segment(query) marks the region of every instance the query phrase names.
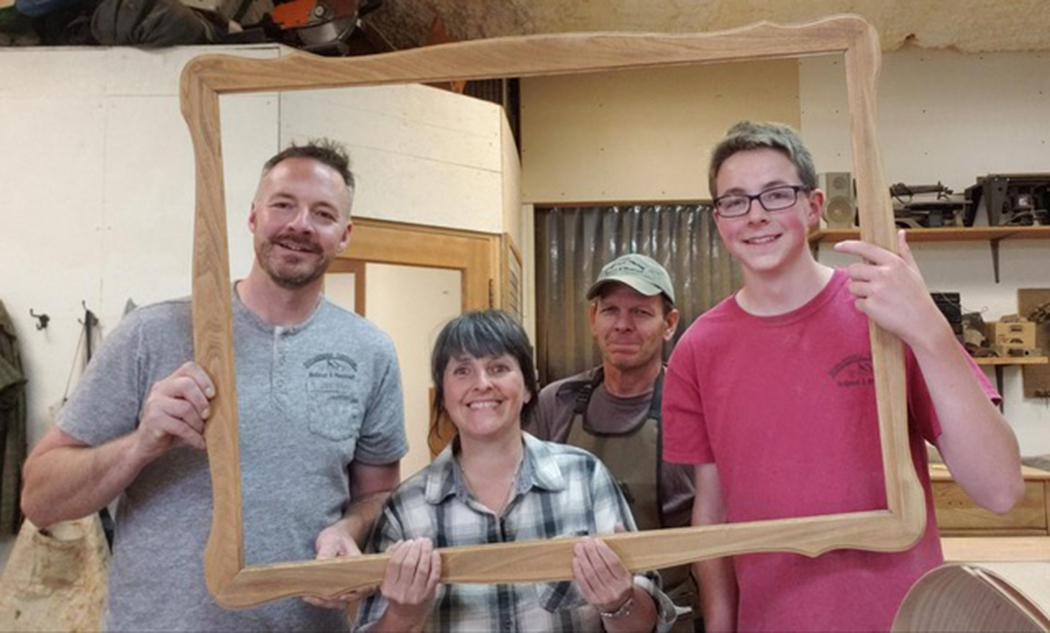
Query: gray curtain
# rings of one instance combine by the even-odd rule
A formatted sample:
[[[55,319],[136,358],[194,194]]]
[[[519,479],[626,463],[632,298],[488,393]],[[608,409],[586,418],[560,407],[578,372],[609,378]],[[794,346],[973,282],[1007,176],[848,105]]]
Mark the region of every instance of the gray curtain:
[[[603,207],[540,207],[536,208],[537,365],[542,385],[598,365],[601,359],[589,333],[585,293],[605,263],[623,254],[637,252],[653,257],[667,269],[673,281],[681,321],[672,345],[665,346],[665,360],[673,345],[695,318],[739,288],[741,283],[739,270],[722,245],[709,207],[696,204],[676,205],[638,205]]]

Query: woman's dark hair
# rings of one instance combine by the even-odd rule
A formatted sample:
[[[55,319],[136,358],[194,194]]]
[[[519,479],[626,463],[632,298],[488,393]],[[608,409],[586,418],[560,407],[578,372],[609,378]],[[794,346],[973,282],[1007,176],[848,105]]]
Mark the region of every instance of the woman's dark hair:
[[[522,409],[521,420],[527,420],[537,402],[539,390],[536,375],[531,344],[523,327],[507,313],[497,310],[466,312],[444,326],[435,343],[431,359],[431,374],[435,389],[431,415],[429,445],[434,452],[446,443],[454,433],[454,427],[441,421],[445,414],[443,380],[445,371],[449,363],[454,357],[465,354],[476,358],[509,355],[516,360],[522,373],[529,398]]]

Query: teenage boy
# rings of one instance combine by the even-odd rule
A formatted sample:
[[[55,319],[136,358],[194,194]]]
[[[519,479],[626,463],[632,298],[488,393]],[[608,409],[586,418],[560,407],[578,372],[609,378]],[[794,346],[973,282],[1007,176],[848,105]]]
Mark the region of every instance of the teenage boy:
[[[708,176],[717,226],[727,249],[743,268],[744,287],[697,320],[679,342],[670,361],[664,390],[664,454],[669,461],[695,464],[694,526],[885,509],[886,505],[867,319],[898,336],[906,346],[910,451],[926,493],[927,526],[919,542],[912,549],[894,554],[841,549],[813,558],[787,553],[752,554],[697,562],[706,630],[888,630],[902,598],[920,575],[943,562],[930,494],[924,439],[937,445],[956,480],[977,503],[995,512],[1008,512],[1023,492],[1017,441],[993,402],[998,395],[955,340],[949,326],[932,301],[902,233],[899,237],[899,255],[867,243],[846,240],[835,249],[863,259],[840,270],[817,263],[808,247],[807,234],[819,221],[824,195],[817,187],[812,157],[794,130],[779,124],[746,122],[735,125],[714,151]]]

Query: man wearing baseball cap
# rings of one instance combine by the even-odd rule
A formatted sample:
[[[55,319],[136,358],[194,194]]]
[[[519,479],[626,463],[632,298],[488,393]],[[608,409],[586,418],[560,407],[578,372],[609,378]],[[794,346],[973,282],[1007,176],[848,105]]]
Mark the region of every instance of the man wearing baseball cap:
[[[575,445],[595,454],[605,463],[621,486],[640,530],[689,526],[693,495],[693,478],[691,468],[663,462],[661,444],[661,402],[664,342],[670,341],[677,327],[680,313],[674,308],[674,289],[667,271],[650,257],[632,252],[607,263],[586,293],[591,331],[603,358],[600,366],[549,385],[540,392],[538,405],[526,429],[542,439]],[[677,605],[691,607],[698,618],[700,613],[695,585],[688,566],[662,570],[665,591]],[[682,614],[673,631],[694,631],[692,616]]]

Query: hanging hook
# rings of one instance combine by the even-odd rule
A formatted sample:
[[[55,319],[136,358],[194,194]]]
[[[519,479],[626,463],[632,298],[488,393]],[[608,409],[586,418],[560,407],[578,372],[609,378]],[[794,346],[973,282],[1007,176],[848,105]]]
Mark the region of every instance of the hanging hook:
[[[85,315],[84,320],[78,319],[79,323],[89,328],[94,327],[98,325],[98,320],[96,316],[86,305],[86,301],[82,299],[82,308],[84,309]]]
[[[84,320],[78,321],[84,326],[85,342],[86,340],[85,357],[89,362],[93,355],[93,330],[98,327],[99,321],[95,314],[86,306],[86,301],[82,300],[82,306],[85,312]]]
[[[46,314],[36,314],[31,307],[30,311],[30,316],[38,320],[36,327],[37,330],[43,330],[47,328],[50,320],[50,317]]]

